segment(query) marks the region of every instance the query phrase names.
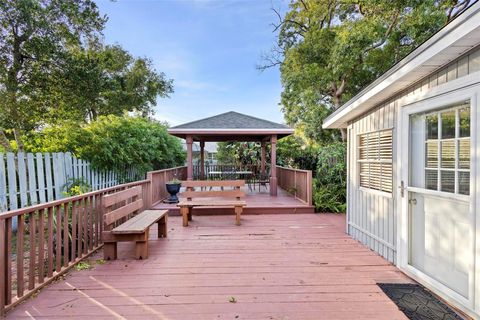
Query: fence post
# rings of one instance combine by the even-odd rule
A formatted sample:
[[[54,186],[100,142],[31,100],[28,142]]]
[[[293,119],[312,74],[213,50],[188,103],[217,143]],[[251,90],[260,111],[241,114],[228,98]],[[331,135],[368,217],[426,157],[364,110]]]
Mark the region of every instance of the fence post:
[[[152,206],[153,202],[153,189],[154,191],[153,182],[153,173],[151,172],[147,172],[147,174],[146,178],[149,182],[147,185],[147,207],[149,208]]]
[[[310,206],[313,205],[313,191],[312,193],[313,187],[313,183],[312,172],[313,171],[309,170],[307,172],[307,201]]]

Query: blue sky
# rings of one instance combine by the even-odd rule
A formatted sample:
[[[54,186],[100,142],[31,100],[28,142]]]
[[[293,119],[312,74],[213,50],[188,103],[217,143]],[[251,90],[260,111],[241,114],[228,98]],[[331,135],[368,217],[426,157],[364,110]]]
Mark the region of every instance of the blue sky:
[[[115,2],[107,0],[96,0],[102,14],[107,14],[109,18],[104,34],[106,44],[118,43],[136,56],[145,56],[151,58],[157,70],[164,72],[168,77],[174,79],[174,92],[169,99],[158,99],[155,117],[174,125],[232,110],[279,122],[284,122],[279,105],[281,88],[278,68],[260,72],[254,67],[261,62],[261,54],[270,50],[276,39],[271,23],[276,21],[276,16],[271,9],[272,3],[277,8],[286,9],[286,4],[277,0],[212,0],[192,0],[188,1],[160,0],[119,0]]]

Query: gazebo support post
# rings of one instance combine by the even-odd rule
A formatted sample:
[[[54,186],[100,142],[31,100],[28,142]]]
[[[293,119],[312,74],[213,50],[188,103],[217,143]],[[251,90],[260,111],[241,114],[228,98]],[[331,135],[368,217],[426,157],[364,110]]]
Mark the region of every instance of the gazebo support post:
[[[270,140],[271,144],[271,159],[270,180],[270,195],[273,196],[277,196],[277,182],[276,161],[276,151],[277,135],[272,135]]]
[[[266,178],[266,144],[263,140],[261,143],[261,168],[260,172],[261,174],[261,178],[264,179]]]
[[[187,156],[187,180],[193,180],[193,138],[191,135],[187,135],[189,136],[186,136]]]
[[[204,155],[205,143],[204,141],[200,141],[200,174],[201,180],[204,180],[205,178],[205,162]]]

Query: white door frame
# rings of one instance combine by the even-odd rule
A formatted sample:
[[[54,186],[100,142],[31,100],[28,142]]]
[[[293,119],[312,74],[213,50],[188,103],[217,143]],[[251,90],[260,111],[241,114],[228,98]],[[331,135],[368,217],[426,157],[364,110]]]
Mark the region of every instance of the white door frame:
[[[397,213],[397,265],[400,269],[413,278],[441,296],[446,300],[469,314],[480,313],[480,296],[477,292],[480,287],[480,258],[480,235],[477,237],[477,230],[480,231],[480,202],[475,199],[480,197],[480,178],[478,168],[478,163],[480,159],[478,144],[480,140],[480,122],[480,109],[479,104],[480,86],[470,82],[465,88],[465,82],[459,79],[446,84],[443,88],[439,88],[430,94],[419,97],[410,97],[404,101],[399,101],[397,122],[398,133],[396,141],[399,150],[397,159],[397,179],[398,183],[397,200]],[[471,166],[470,179],[471,191],[470,202],[471,232],[474,237],[473,242],[472,255],[474,255],[473,264],[470,269],[474,279],[469,279],[469,298],[467,299],[441,283],[408,264],[409,256],[409,249],[408,192],[414,190],[407,188],[402,190],[401,181],[404,181],[405,187],[408,187],[409,152],[408,148],[409,138],[409,115],[454,104],[470,99],[471,113]],[[401,196],[404,191],[404,197]]]

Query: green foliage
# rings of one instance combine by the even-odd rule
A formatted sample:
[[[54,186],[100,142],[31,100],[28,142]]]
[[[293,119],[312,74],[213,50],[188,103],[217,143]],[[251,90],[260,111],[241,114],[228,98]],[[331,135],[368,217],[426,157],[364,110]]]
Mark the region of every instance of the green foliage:
[[[128,167],[134,167],[142,173],[147,171],[177,166],[184,163],[185,156],[180,141],[176,138],[169,135],[165,125],[158,122],[139,117],[122,117],[112,115],[108,116],[101,116],[96,120],[84,126],[75,126],[70,123],[60,124],[46,128],[39,132],[32,133],[26,146],[28,152],[64,152],[69,151],[79,158],[90,161],[95,168],[103,170],[114,170],[121,172]]]
[[[235,164],[236,162],[236,149],[234,143],[230,142],[219,142],[217,145],[217,153],[216,158],[218,163],[221,164]]]
[[[82,262],[78,262],[75,266],[75,269],[78,271],[88,270],[92,268],[92,265],[87,261],[80,261]]]
[[[45,104],[44,93],[42,89],[47,88],[57,70],[66,60],[69,48],[83,45],[88,42],[96,41],[106,21],[106,17],[101,17],[94,2],[90,0],[66,0],[62,1],[42,0],[8,0],[0,2],[0,106],[0,142],[5,149],[10,150],[7,135],[14,136],[19,148],[22,149],[21,133],[36,128],[42,124],[43,117],[47,109],[55,106]]]
[[[318,161],[314,184],[314,192],[313,197],[315,206],[317,211],[326,212],[345,212],[346,208],[346,147],[345,143],[338,142],[320,147],[317,157]]]
[[[278,34],[277,46],[272,50],[272,55],[268,56],[264,68],[274,65],[280,65],[282,87],[281,104],[287,123],[296,128],[296,135],[288,138],[278,143],[278,152],[279,164],[313,170],[315,174],[314,199],[317,211],[345,212],[346,173],[345,154],[345,146],[337,142],[345,139],[345,131],[323,130],[322,124],[326,117],[436,32],[459,13],[461,9],[470,5],[473,1],[431,0],[402,0],[398,1],[356,0],[335,1],[317,0],[291,0],[289,9],[276,27]]]
[[[168,80],[163,73],[156,71],[151,61],[147,58],[135,58],[119,45],[105,46],[101,43],[101,34],[107,19],[101,16],[95,3],[91,0],[9,0],[0,2],[0,106],[0,144],[5,151],[24,150],[24,135],[51,125],[68,122],[72,122],[74,126],[92,121],[103,115],[122,115],[130,111],[143,116],[151,114],[158,97],[166,97],[173,91],[172,80]]]
[[[65,197],[67,197],[79,195],[89,192],[92,190],[91,186],[82,178],[69,178],[65,184],[62,188],[63,190],[62,192]]]
[[[255,142],[219,142],[217,148],[217,161],[221,164],[233,164],[241,166],[252,165],[260,165],[261,159],[261,143]],[[267,143],[266,156],[266,163],[270,162],[269,146]]]
[[[318,143],[324,143],[339,140],[339,133],[334,131],[324,131],[321,126],[324,119],[333,111],[437,31],[453,17],[463,3],[449,0],[403,0],[399,1],[355,0],[336,1],[316,0],[293,0],[290,4],[290,8],[277,27],[279,31],[277,45],[267,62],[276,61],[280,64],[281,78],[283,88],[281,103],[287,122],[298,129],[306,138]]]
[[[100,44],[90,45],[87,49],[78,48],[71,50],[64,65],[57,73],[55,77],[56,81],[46,89],[48,93],[48,99],[56,101],[57,108],[51,110],[46,116],[51,124],[59,120],[71,119],[78,122],[89,120],[95,120],[98,116],[111,114],[120,116],[128,112],[135,112],[145,117],[152,113],[157,97],[166,97],[173,92],[172,80],[167,80],[163,73],[156,72],[150,60],[145,58],[135,58],[119,45],[109,46],[104,46]]]
[[[289,167],[308,170],[316,171],[317,159],[318,145],[309,145],[304,142],[304,140],[295,135],[292,135],[279,140],[277,144],[277,164],[281,166]]]

